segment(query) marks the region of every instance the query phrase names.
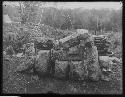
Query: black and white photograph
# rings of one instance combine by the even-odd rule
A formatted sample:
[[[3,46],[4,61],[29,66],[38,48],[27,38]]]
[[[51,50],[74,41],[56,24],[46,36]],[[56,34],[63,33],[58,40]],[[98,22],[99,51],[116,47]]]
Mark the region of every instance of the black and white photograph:
[[[122,59],[122,21],[123,3],[119,1],[119,2],[68,2],[54,2],[32,1],[2,1],[3,17],[3,30],[2,34],[3,40],[3,58],[2,89],[2,93],[7,94],[49,94],[51,93],[64,95],[67,94],[83,94],[123,94]]]

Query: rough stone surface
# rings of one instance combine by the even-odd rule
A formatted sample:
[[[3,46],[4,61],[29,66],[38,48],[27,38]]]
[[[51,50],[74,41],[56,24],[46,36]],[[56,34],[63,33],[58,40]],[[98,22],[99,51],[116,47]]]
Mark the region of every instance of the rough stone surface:
[[[86,57],[84,61],[85,66],[87,66],[88,72],[88,77],[93,80],[99,80],[99,77],[101,73],[101,71],[98,61],[98,54],[97,47],[96,46],[92,46],[92,48],[86,48]]]
[[[99,56],[100,67],[103,68],[107,69],[111,69],[113,63],[109,56]]]
[[[50,54],[50,50],[41,50],[38,52],[37,59],[37,64],[35,64],[36,71],[40,72],[42,74],[47,74],[48,72],[48,68],[49,64],[48,61],[49,63]]]
[[[72,64],[70,66],[70,78],[74,80],[84,80],[87,76],[88,75],[87,66],[84,65],[83,61],[72,61]]]
[[[79,29],[77,32],[77,33],[72,34],[64,38],[59,40],[60,44],[60,46],[67,49],[71,47],[73,47],[80,44],[80,40],[84,40],[86,42],[93,41],[93,39],[89,33],[88,34],[88,30],[83,29]]]
[[[69,62],[67,61],[60,61],[56,60],[55,63],[55,77],[61,78],[65,78],[68,74],[69,70],[68,72],[69,67],[68,69]]]
[[[56,50],[58,51],[54,50],[53,51],[52,53],[53,59],[58,60],[66,60],[68,56],[67,55],[66,51],[62,50]]]
[[[59,61],[63,60],[62,61],[66,60],[64,61],[74,60],[75,61],[82,60],[80,54],[79,49],[73,48],[73,47],[70,49],[68,50],[70,51],[58,50],[59,51],[53,50],[52,55],[53,59],[57,60],[61,60]]]

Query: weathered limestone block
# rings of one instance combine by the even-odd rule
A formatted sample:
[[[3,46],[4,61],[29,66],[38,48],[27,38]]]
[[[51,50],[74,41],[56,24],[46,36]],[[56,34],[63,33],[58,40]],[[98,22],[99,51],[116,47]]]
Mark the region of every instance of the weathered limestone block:
[[[54,60],[66,60],[68,56],[67,57],[67,52],[63,50],[56,50],[58,51],[54,50],[53,49],[52,56]]]
[[[70,78],[74,80],[85,80],[87,77],[88,73],[87,68],[88,67],[84,65],[83,61],[72,61],[72,64],[70,66]]]
[[[52,54],[52,58],[56,60],[61,60],[59,61],[63,60],[62,61],[66,60],[64,61],[75,60],[73,61],[77,60],[81,60],[81,59],[78,49],[75,51],[71,50],[67,51],[63,50],[59,50],[57,51],[53,50]]]
[[[91,36],[89,32],[88,34],[88,30],[84,29],[77,29],[77,35],[80,40],[85,40]]]
[[[35,64],[35,67],[36,71],[41,73],[42,74],[47,74],[48,72],[48,68],[50,64],[49,65],[50,54],[50,50],[41,50],[38,52],[37,59],[37,64]]]
[[[66,78],[69,72],[69,62],[67,61],[60,61],[56,60],[55,63],[55,77],[62,78]]]
[[[80,40],[83,40],[87,42],[93,40],[91,36],[88,32],[88,30],[84,29],[77,29],[77,32],[68,36],[64,38],[59,40],[60,46],[61,47],[65,48],[66,49],[73,47],[80,44]]]
[[[86,57],[84,61],[84,65],[86,65],[88,69],[88,77],[91,79],[97,81],[95,80],[99,80],[99,77],[101,73],[101,71],[98,61],[98,54],[97,47],[95,46],[91,46],[93,47],[87,47],[86,50]]]

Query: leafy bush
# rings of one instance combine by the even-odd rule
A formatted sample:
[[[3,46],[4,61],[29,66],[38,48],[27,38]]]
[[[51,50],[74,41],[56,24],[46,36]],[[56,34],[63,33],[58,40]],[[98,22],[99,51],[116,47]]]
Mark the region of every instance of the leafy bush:
[[[122,33],[120,32],[115,32],[111,33],[108,37],[108,40],[112,42],[111,43],[110,50],[113,51],[114,55],[115,56],[120,58],[121,56],[122,58]]]

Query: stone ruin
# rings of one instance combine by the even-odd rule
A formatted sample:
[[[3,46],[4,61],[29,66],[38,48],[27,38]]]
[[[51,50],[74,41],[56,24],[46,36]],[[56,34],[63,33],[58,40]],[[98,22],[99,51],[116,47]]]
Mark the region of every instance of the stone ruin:
[[[30,64],[26,62],[23,63],[23,70],[28,70],[30,69],[25,69],[25,65],[31,67],[29,68],[34,68],[35,71],[39,74],[48,76],[48,74],[59,78],[67,78],[71,79],[80,80],[90,79],[96,81],[97,81],[101,78],[105,79],[106,78],[112,73],[112,70],[113,60],[117,60],[117,58],[112,58],[108,56],[101,56],[98,52],[98,47],[94,40],[94,38],[90,33],[89,35],[88,30],[80,29],[78,29],[77,32],[64,38],[57,41],[56,42],[54,46],[51,50],[41,50],[36,53],[30,62],[31,66],[26,64]],[[30,56],[35,53],[34,49],[29,50],[31,51],[27,50],[28,56]],[[108,75],[104,75],[103,72],[108,72]],[[31,48],[34,46],[31,42],[30,46]],[[17,71],[20,70],[21,70],[19,66]],[[28,53],[28,52],[32,52],[33,53]]]
[[[87,30],[80,30],[80,29],[76,31],[78,32],[74,34],[60,40],[59,41],[60,49],[58,50],[53,50],[52,54],[54,58],[53,58],[55,61],[55,76],[58,77],[67,77],[67,76],[71,78],[77,78],[81,80],[83,80],[89,77],[90,77],[94,80],[98,80],[99,78],[100,71],[100,67],[98,61],[98,52],[96,46],[94,46],[93,39],[90,34],[89,34]]]
[[[47,74],[48,72],[52,75],[56,77],[63,78],[67,78],[67,77],[72,79],[83,80],[87,78],[89,78],[97,81],[103,75],[103,77],[106,76],[102,74],[102,70],[104,70],[106,72],[111,71],[111,65],[110,67],[111,62],[108,61],[110,60],[106,60],[102,58],[104,56],[99,56],[98,53],[98,49],[95,45],[94,42],[94,38],[89,34],[87,30],[80,29],[76,31],[78,32],[62,39],[58,40],[54,48],[50,50],[41,50],[39,53],[38,59],[39,61],[39,66],[37,63],[37,69],[40,68],[38,69],[42,68],[42,69],[38,71],[42,73],[40,74],[43,74],[43,72]],[[104,64],[106,63],[107,65]]]

